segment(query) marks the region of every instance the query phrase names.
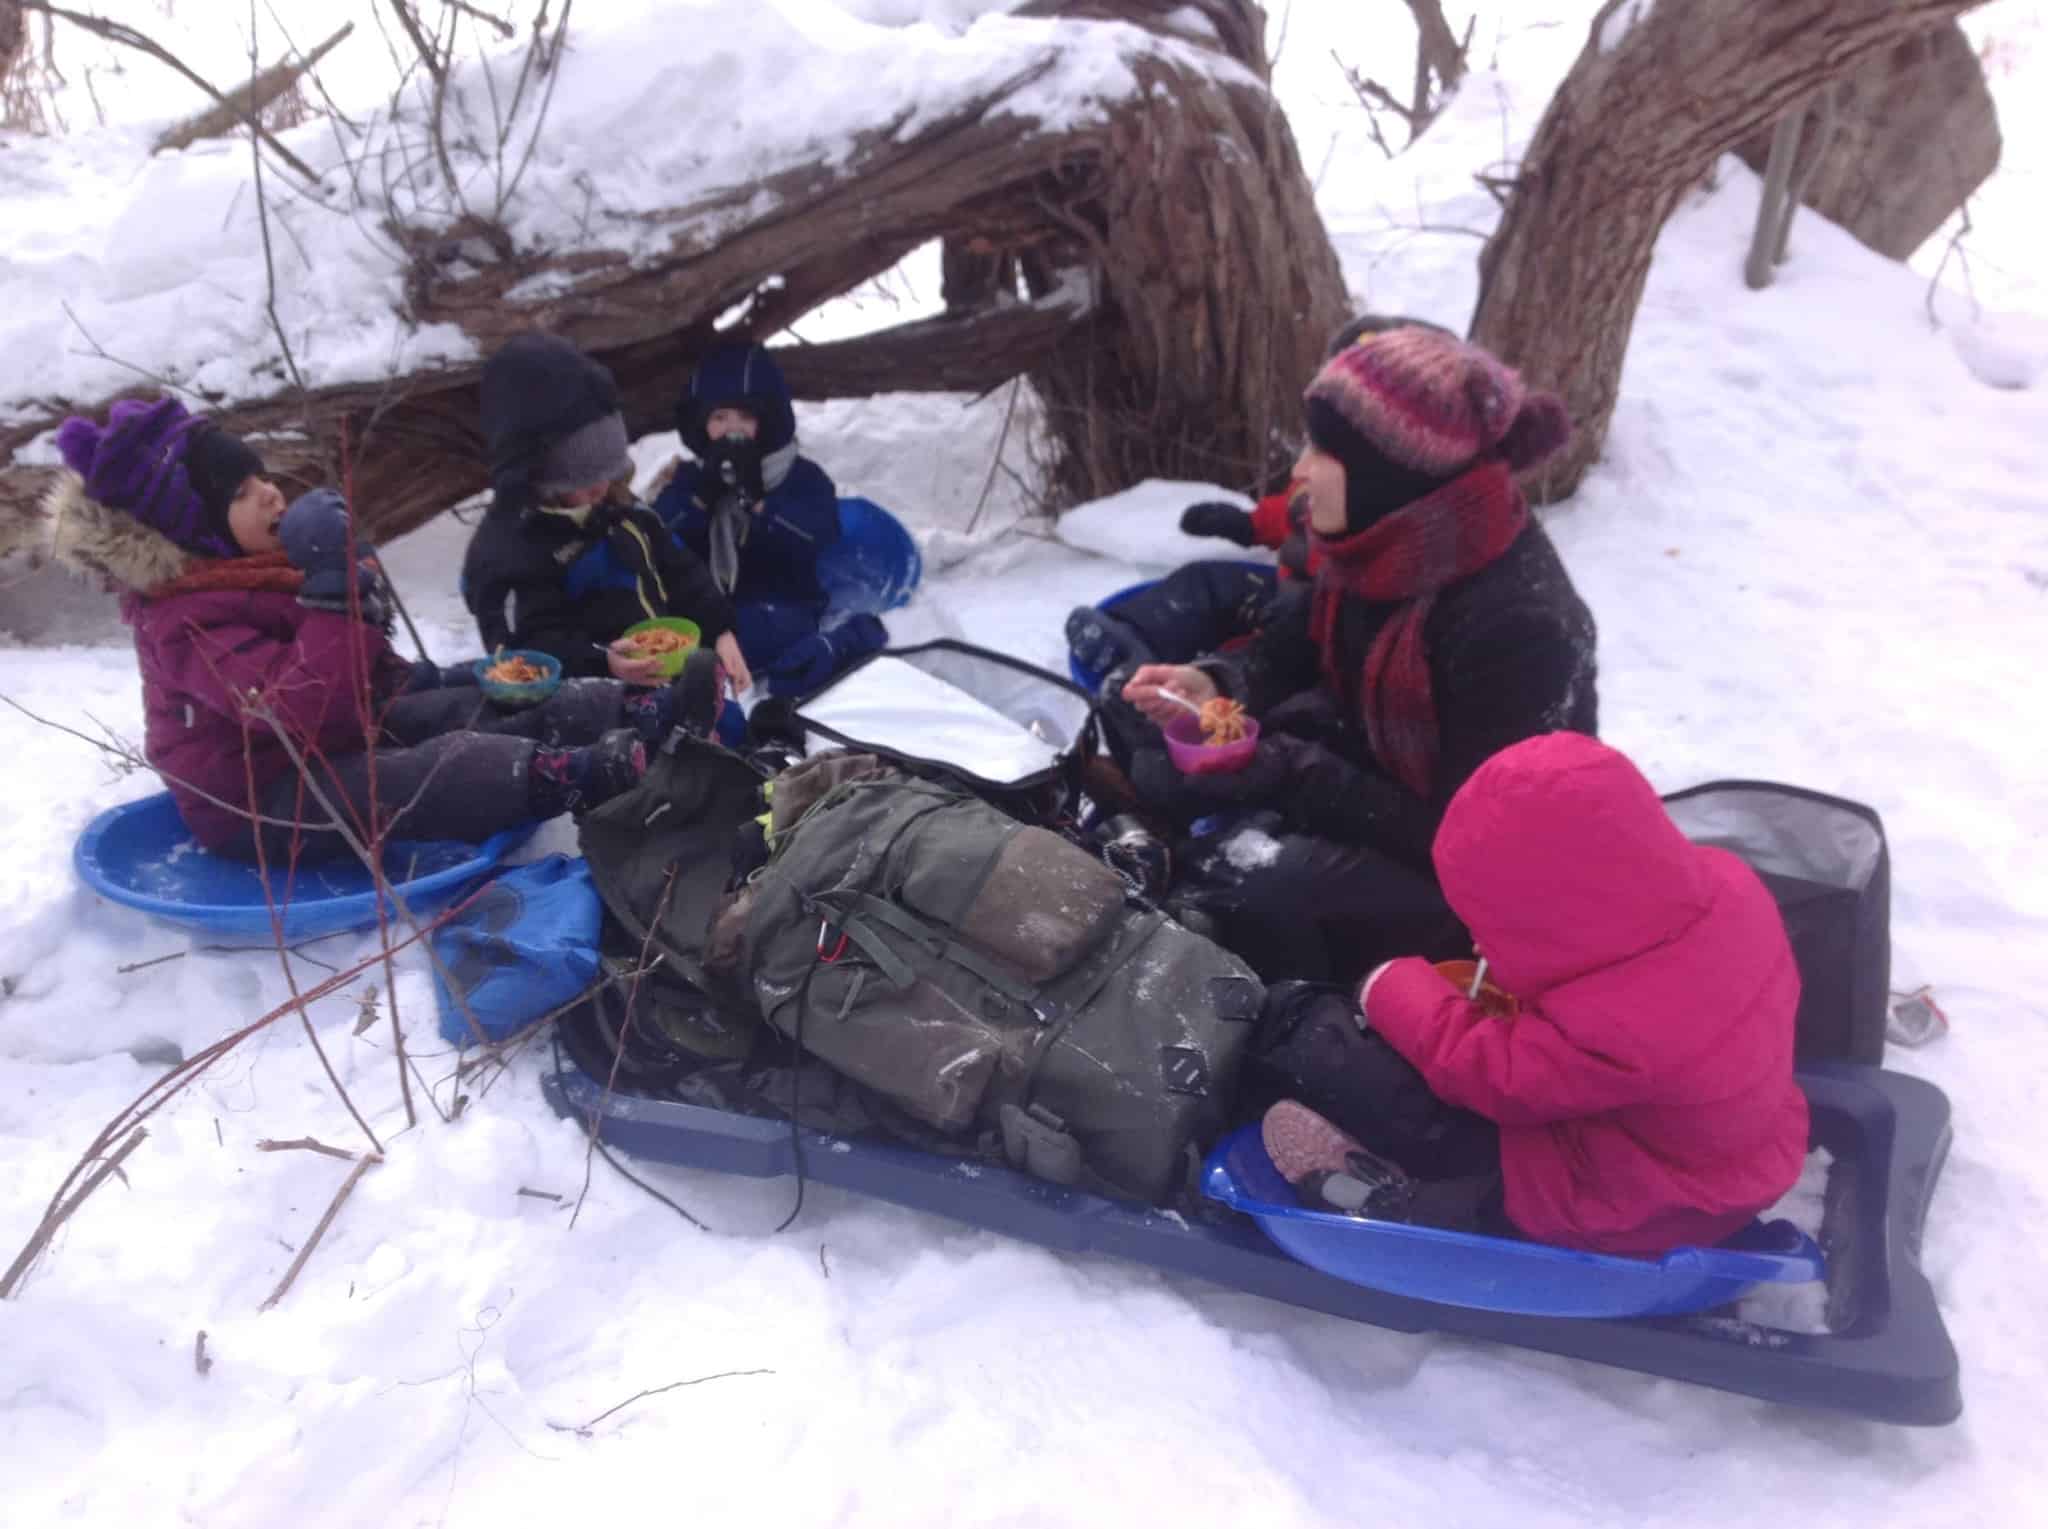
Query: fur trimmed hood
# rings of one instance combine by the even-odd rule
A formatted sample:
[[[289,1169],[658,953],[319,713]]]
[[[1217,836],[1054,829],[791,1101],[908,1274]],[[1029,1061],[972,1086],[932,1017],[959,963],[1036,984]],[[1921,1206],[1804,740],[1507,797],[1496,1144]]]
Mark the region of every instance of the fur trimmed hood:
[[[86,493],[83,478],[66,469],[57,474],[40,501],[41,534],[40,548],[73,572],[99,579],[119,591],[139,594],[182,576],[196,563],[206,561],[186,551],[134,517],[96,501]]]

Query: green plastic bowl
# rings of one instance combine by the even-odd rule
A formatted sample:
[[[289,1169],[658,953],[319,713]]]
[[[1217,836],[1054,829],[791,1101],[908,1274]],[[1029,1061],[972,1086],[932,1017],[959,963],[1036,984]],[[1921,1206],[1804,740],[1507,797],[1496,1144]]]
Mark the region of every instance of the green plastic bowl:
[[[682,634],[689,640],[686,646],[673,652],[659,655],[661,667],[658,672],[663,679],[672,678],[679,673],[689,653],[702,643],[701,629],[697,623],[687,618],[657,618],[638,623],[627,628],[620,636],[629,638],[643,632],[657,629],[674,631]]]

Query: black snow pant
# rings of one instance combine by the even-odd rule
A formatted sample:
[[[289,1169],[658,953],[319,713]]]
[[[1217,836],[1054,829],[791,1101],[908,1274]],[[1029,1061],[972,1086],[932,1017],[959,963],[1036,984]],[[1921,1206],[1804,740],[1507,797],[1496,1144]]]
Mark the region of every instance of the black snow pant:
[[[311,763],[316,782],[352,832],[365,840],[379,827],[394,839],[476,841],[531,820],[527,779],[536,747],[579,747],[622,725],[627,687],[610,679],[569,679],[542,703],[518,709],[501,709],[473,686],[453,686],[403,695],[389,703],[382,720],[383,748]],[[263,827],[265,856],[281,861],[296,842],[299,860],[310,862],[352,855],[345,836],[331,828],[328,809],[294,772],[275,781],[263,795]]]
[[[1276,569],[1222,559],[1183,564],[1152,587],[1119,603],[1110,615],[1134,631],[1150,651],[1151,661],[1179,664],[1218,650],[1231,640],[1251,634],[1262,624],[1277,587]]]
[[[1413,1223],[1498,1236],[1520,1236],[1506,1217],[1502,1197],[1499,1130],[1490,1120],[1442,1101],[1430,1090],[1422,1075],[1381,1036],[1361,1024],[1353,990],[1314,983],[1284,982],[1271,986],[1240,1084],[1239,1113],[1254,1120],[1279,1099],[1294,1099],[1324,1116],[1372,1151],[1400,1166],[1417,1181],[1414,1198],[1402,1219]]]
[[[1287,832],[1278,813],[1259,811],[1229,827],[1175,846],[1176,879],[1170,903],[1198,911],[1214,922],[1217,940],[1250,964],[1265,982],[1299,979],[1353,986],[1382,961],[1409,954],[1447,960],[1470,955],[1470,939],[1432,878],[1372,848]]]

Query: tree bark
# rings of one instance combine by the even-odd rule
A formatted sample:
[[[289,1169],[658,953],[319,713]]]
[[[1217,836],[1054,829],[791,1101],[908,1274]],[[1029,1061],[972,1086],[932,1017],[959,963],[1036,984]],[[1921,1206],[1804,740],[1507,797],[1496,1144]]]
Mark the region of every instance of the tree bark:
[[[1541,500],[1567,496],[1601,452],[1616,402],[1622,365],[1658,234],[1685,191],[1700,180],[1716,158],[1770,125],[1823,87],[1906,39],[1952,20],[1978,0],[1695,0],[1689,6],[1610,0],[1595,19],[1585,48],[1554,96],[1525,155],[1499,226],[1480,256],[1480,291],[1472,337],[1564,397],[1576,424],[1574,440],[1530,486]]]
[[[981,97],[907,132],[913,108],[889,106],[830,163],[802,163],[648,216],[669,233],[667,252],[651,260],[595,243],[563,250],[520,250],[478,228],[394,229],[407,247],[406,318],[459,325],[486,356],[513,334],[537,328],[562,335],[613,367],[633,433],[664,429],[693,363],[713,337],[765,338],[936,238],[994,262],[980,277],[954,261],[946,317],[830,345],[777,348],[798,396],[844,396],[916,388],[984,390],[1026,372],[1046,400],[1056,503],[1096,497],[1157,475],[1253,482],[1298,414],[1298,395],[1345,310],[1342,278],[1281,110],[1262,83],[1262,53],[1241,72],[1205,65],[1171,48],[1136,57],[1137,91],[1091,120],[1048,124],[1010,105],[1057,63],[1049,48]],[[231,430],[264,436],[261,449],[289,488],[337,480],[345,434],[362,525],[386,541],[486,487],[474,366],[218,403],[211,411]],[[0,423],[0,462],[77,410],[103,411],[101,400],[58,400]],[[1085,0],[1074,9],[1184,25],[1186,7],[1150,0]],[[1217,36],[1256,40],[1258,8],[1241,0],[1203,0]],[[0,518],[33,505],[46,473],[0,465]],[[1026,273],[1028,301],[1000,280],[1005,263]]]
[[[13,67],[18,57],[25,49],[27,41],[27,27],[25,17],[17,0],[0,0],[0,79],[4,79]]]
[[[1443,93],[1454,90],[1465,74],[1467,67],[1466,49],[1452,30],[1444,14],[1441,0],[1406,0],[1418,28],[1418,58],[1422,65],[1434,74]]]

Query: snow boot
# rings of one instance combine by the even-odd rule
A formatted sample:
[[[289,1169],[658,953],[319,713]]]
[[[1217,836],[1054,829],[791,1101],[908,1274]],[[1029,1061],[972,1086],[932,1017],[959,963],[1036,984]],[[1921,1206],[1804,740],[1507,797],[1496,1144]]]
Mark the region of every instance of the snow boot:
[[[1290,1099],[1273,1104],[1262,1119],[1261,1137],[1270,1158],[1306,1207],[1369,1219],[1405,1221],[1415,1196],[1415,1183],[1400,1167],[1368,1150],[1322,1116]]]

